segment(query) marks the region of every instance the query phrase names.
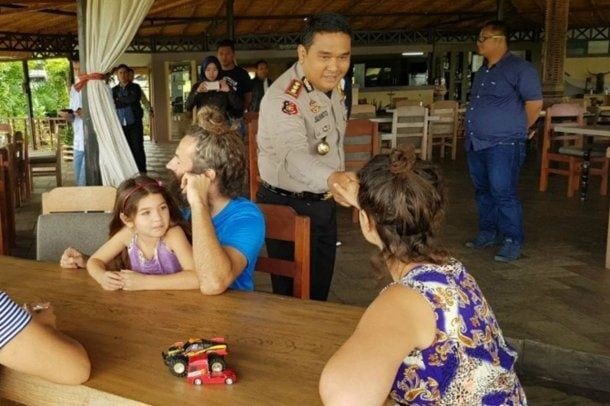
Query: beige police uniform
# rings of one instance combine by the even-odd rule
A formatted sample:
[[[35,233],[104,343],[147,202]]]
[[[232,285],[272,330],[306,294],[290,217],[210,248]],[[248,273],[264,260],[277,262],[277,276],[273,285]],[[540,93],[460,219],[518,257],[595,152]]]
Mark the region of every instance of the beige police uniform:
[[[327,300],[334,270],[337,236],[336,205],[333,199],[329,198],[327,180],[331,173],[344,170],[344,156],[343,145],[347,115],[343,93],[337,88],[329,95],[313,88],[304,76],[300,64],[296,63],[274,82],[263,97],[260,110],[257,140],[259,172],[263,182],[257,194],[258,202],[292,206],[296,213],[310,217],[310,299]],[[275,240],[267,240],[267,252],[272,258],[292,259],[292,244]],[[288,295],[292,294],[292,279],[272,275],[273,292]],[[318,149],[322,142],[329,152],[321,155]]]
[[[261,102],[257,140],[258,146],[258,166],[262,180],[272,186],[294,192],[324,193],[328,191],[327,180],[332,172],[344,170],[344,156],[343,145],[347,116],[343,92],[338,88],[333,90],[330,98],[324,93],[313,88],[305,78],[298,61],[273,83]],[[318,153],[318,145],[324,142],[328,143],[329,151],[325,156]]]

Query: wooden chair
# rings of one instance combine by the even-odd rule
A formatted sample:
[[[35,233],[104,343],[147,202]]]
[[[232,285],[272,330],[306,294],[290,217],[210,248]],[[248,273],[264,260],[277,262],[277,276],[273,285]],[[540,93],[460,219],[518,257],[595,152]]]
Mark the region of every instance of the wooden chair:
[[[76,186],[72,187],[58,187],[42,194],[42,213],[46,214],[58,212],[112,212],[116,197],[116,189],[111,186]]]
[[[36,233],[36,258],[40,261],[58,261],[65,249],[71,246],[86,254],[91,254],[101,246],[108,238],[108,232],[116,195],[116,188],[109,186],[78,186],[76,187],[58,187],[42,194],[42,214],[38,217]]]
[[[419,100],[410,100],[406,98],[403,99],[395,98],[395,104],[394,102],[395,108],[407,106],[422,106],[423,102]]]
[[[378,129],[378,123],[363,119],[350,119],[347,124],[344,142],[345,162],[345,169],[349,171],[356,171],[363,167],[369,160],[380,152],[380,141]],[[353,210],[352,219],[355,224],[358,220],[358,211],[354,208]]]
[[[14,245],[16,236],[15,228],[14,207],[10,172],[11,164],[12,144],[5,144],[0,150],[0,255],[10,255],[10,248]]]
[[[27,142],[21,131],[16,131],[14,135],[14,161],[16,177],[15,189],[14,192],[16,205],[19,207],[30,198],[31,192],[31,188],[29,174],[29,162]]]
[[[428,131],[428,109],[421,106],[402,106],[394,109],[392,124],[392,132],[381,134],[382,141],[389,141],[392,149],[396,147],[400,139],[407,143],[412,143],[415,147],[415,152],[420,154],[422,159],[427,159]]]
[[[457,146],[458,120],[458,101],[437,101],[431,105],[430,115],[440,118],[434,121],[430,121],[428,139],[428,159],[431,159],[434,146],[440,146],[440,154],[441,158],[445,158],[445,150],[447,147],[451,149],[451,154],[452,160],[456,160]]]
[[[252,117],[247,126],[248,130],[248,147],[249,169],[249,192],[251,201],[256,201],[256,194],[261,181],[258,169],[257,160],[257,143],[256,138],[258,127],[258,117]]]
[[[61,140],[57,131],[49,135],[56,138],[55,142],[51,142],[51,145],[54,145],[54,150],[49,153],[30,155],[28,159],[29,171],[29,181],[31,186],[33,187],[33,177],[38,176],[44,176],[55,175],[56,179],[56,183],[58,187],[62,185],[61,162]]]
[[[7,144],[12,142],[13,132],[12,126],[9,124],[4,123],[0,123],[0,134],[4,134],[6,136],[6,140]]]
[[[255,270],[271,274],[289,277],[293,278],[293,296],[302,299],[309,299],[310,295],[310,219],[306,216],[299,215],[289,206],[266,204],[258,204],[264,215],[266,226],[266,239],[294,242],[294,257],[292,261],[260,256],[258,258]]]
[[[561,120],[561,126],[572,125],[584,125],[584,109],[581,105],[562,103],[548,107],[546,112],[543,135],[542,157],[539,190],[546,191],[548,187],[548,178],[550,173],[568,176],[568,183],[567,196],[572,197],[579,186],[580,172],[580,166],[583,160],[583,137],[579,135],[572,135],[568,134],[554,135],[553,126]],[[589,175],[601,175],[600,195],[607,195],[609,165],[604,150],[592,150],[591,154]],[[567,169],[565,166],[552,167],[553,161],[559,164],[567,164]]]
[[[351,112],[350,119],[365,119],[372,118],[376,117],[376,109],[374,105],[366,104],[360,104],[356,105],[352,105]]]

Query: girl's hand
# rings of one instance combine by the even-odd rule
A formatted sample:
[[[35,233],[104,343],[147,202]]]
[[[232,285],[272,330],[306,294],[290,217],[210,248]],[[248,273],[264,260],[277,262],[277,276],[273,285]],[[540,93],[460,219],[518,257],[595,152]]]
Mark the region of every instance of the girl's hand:
[[[129,270],[121,270],[120,275],[123,285],[122,289],[128,291],[144,290],[144,284],[147,276],[140,273]]]
[[[212,181],[207,172],[202,174],[185,173],[182,178],[181,184],[182,192],[186,194],[188,202],[191,207],[198,205],[208,206],[208,194],[210,185]]]
[[[230,87],[229,86],[225,80],[220,80],[219,83],[219,90],[222,92],[228,92],[230,91]]]
[[[204,93],[208,91],[207,87],[204,81],[202,81],[199,85],[197,89],[197,92],[200,93]]]
[[[119,272],[111,271],[105,271],[102,276],[98,281],[103,289],[111,291],[119,290],[123,288],[123,282]]]
[[[63,268],[86,268],[86,260],[83,254],[77,250],[69,246],[64,252],[60,260],[60,266]]]

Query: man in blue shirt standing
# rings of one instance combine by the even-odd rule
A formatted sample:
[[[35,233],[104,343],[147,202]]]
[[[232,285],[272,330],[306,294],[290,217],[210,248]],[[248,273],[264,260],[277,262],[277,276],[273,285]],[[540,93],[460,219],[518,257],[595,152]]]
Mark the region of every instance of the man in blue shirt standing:
[[[474,185],[479,216],[479,234],[465,245],[471,248],[479,248],[491,246],[501,242],[502,246],[494,259],[501,262],[510,262],[520,258],[523,241],[522,209],[517,193],[519,173],[525,157],[525,147],[528,127],[534,124],[542,107],[542,92],[537,72],[531,64],[509,52],[507,27],[502,22],[493,21],[485,24],[477,40],[478,53],[485,58],[485,62],[475,75],[470,96],[470,104],[466,116],[466,148],[470,175]]]

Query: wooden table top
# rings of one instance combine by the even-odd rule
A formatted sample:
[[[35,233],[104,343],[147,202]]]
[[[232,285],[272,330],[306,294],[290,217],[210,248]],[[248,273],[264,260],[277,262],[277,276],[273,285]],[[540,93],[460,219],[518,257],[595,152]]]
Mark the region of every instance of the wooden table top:
[[[561,132],[573,134],[578,134],[594,136],[599,136],[610,137],[610,126],[598,125],[571,126],[566,126],[556,125],[552,128],[556,132]]]
[[[179,404],[266,405],[319,404],[318,381],[323,365],[352,332],[364,309],[345,305],[301,300],[257,292],[252,293],[231,291],[219,296],[207,297],[196,291],[106,292],[83,270],[65,270],[53,264],[0,256],[0,286],[18,303],[52,301],[57,316],[59,329],[80,341],[88,351],[92,362],[92,378],[84,385],[72,387],[53,384],[4,368],[0,369],[0,397],[28,404],[118,404]],[[226,364],[237,372],[237,383],[233,385],[189,385],[184,378],[173,377],[163,362],[161,352],[175,342],[192,338],[210,338],[224,335],[230,348]]]

